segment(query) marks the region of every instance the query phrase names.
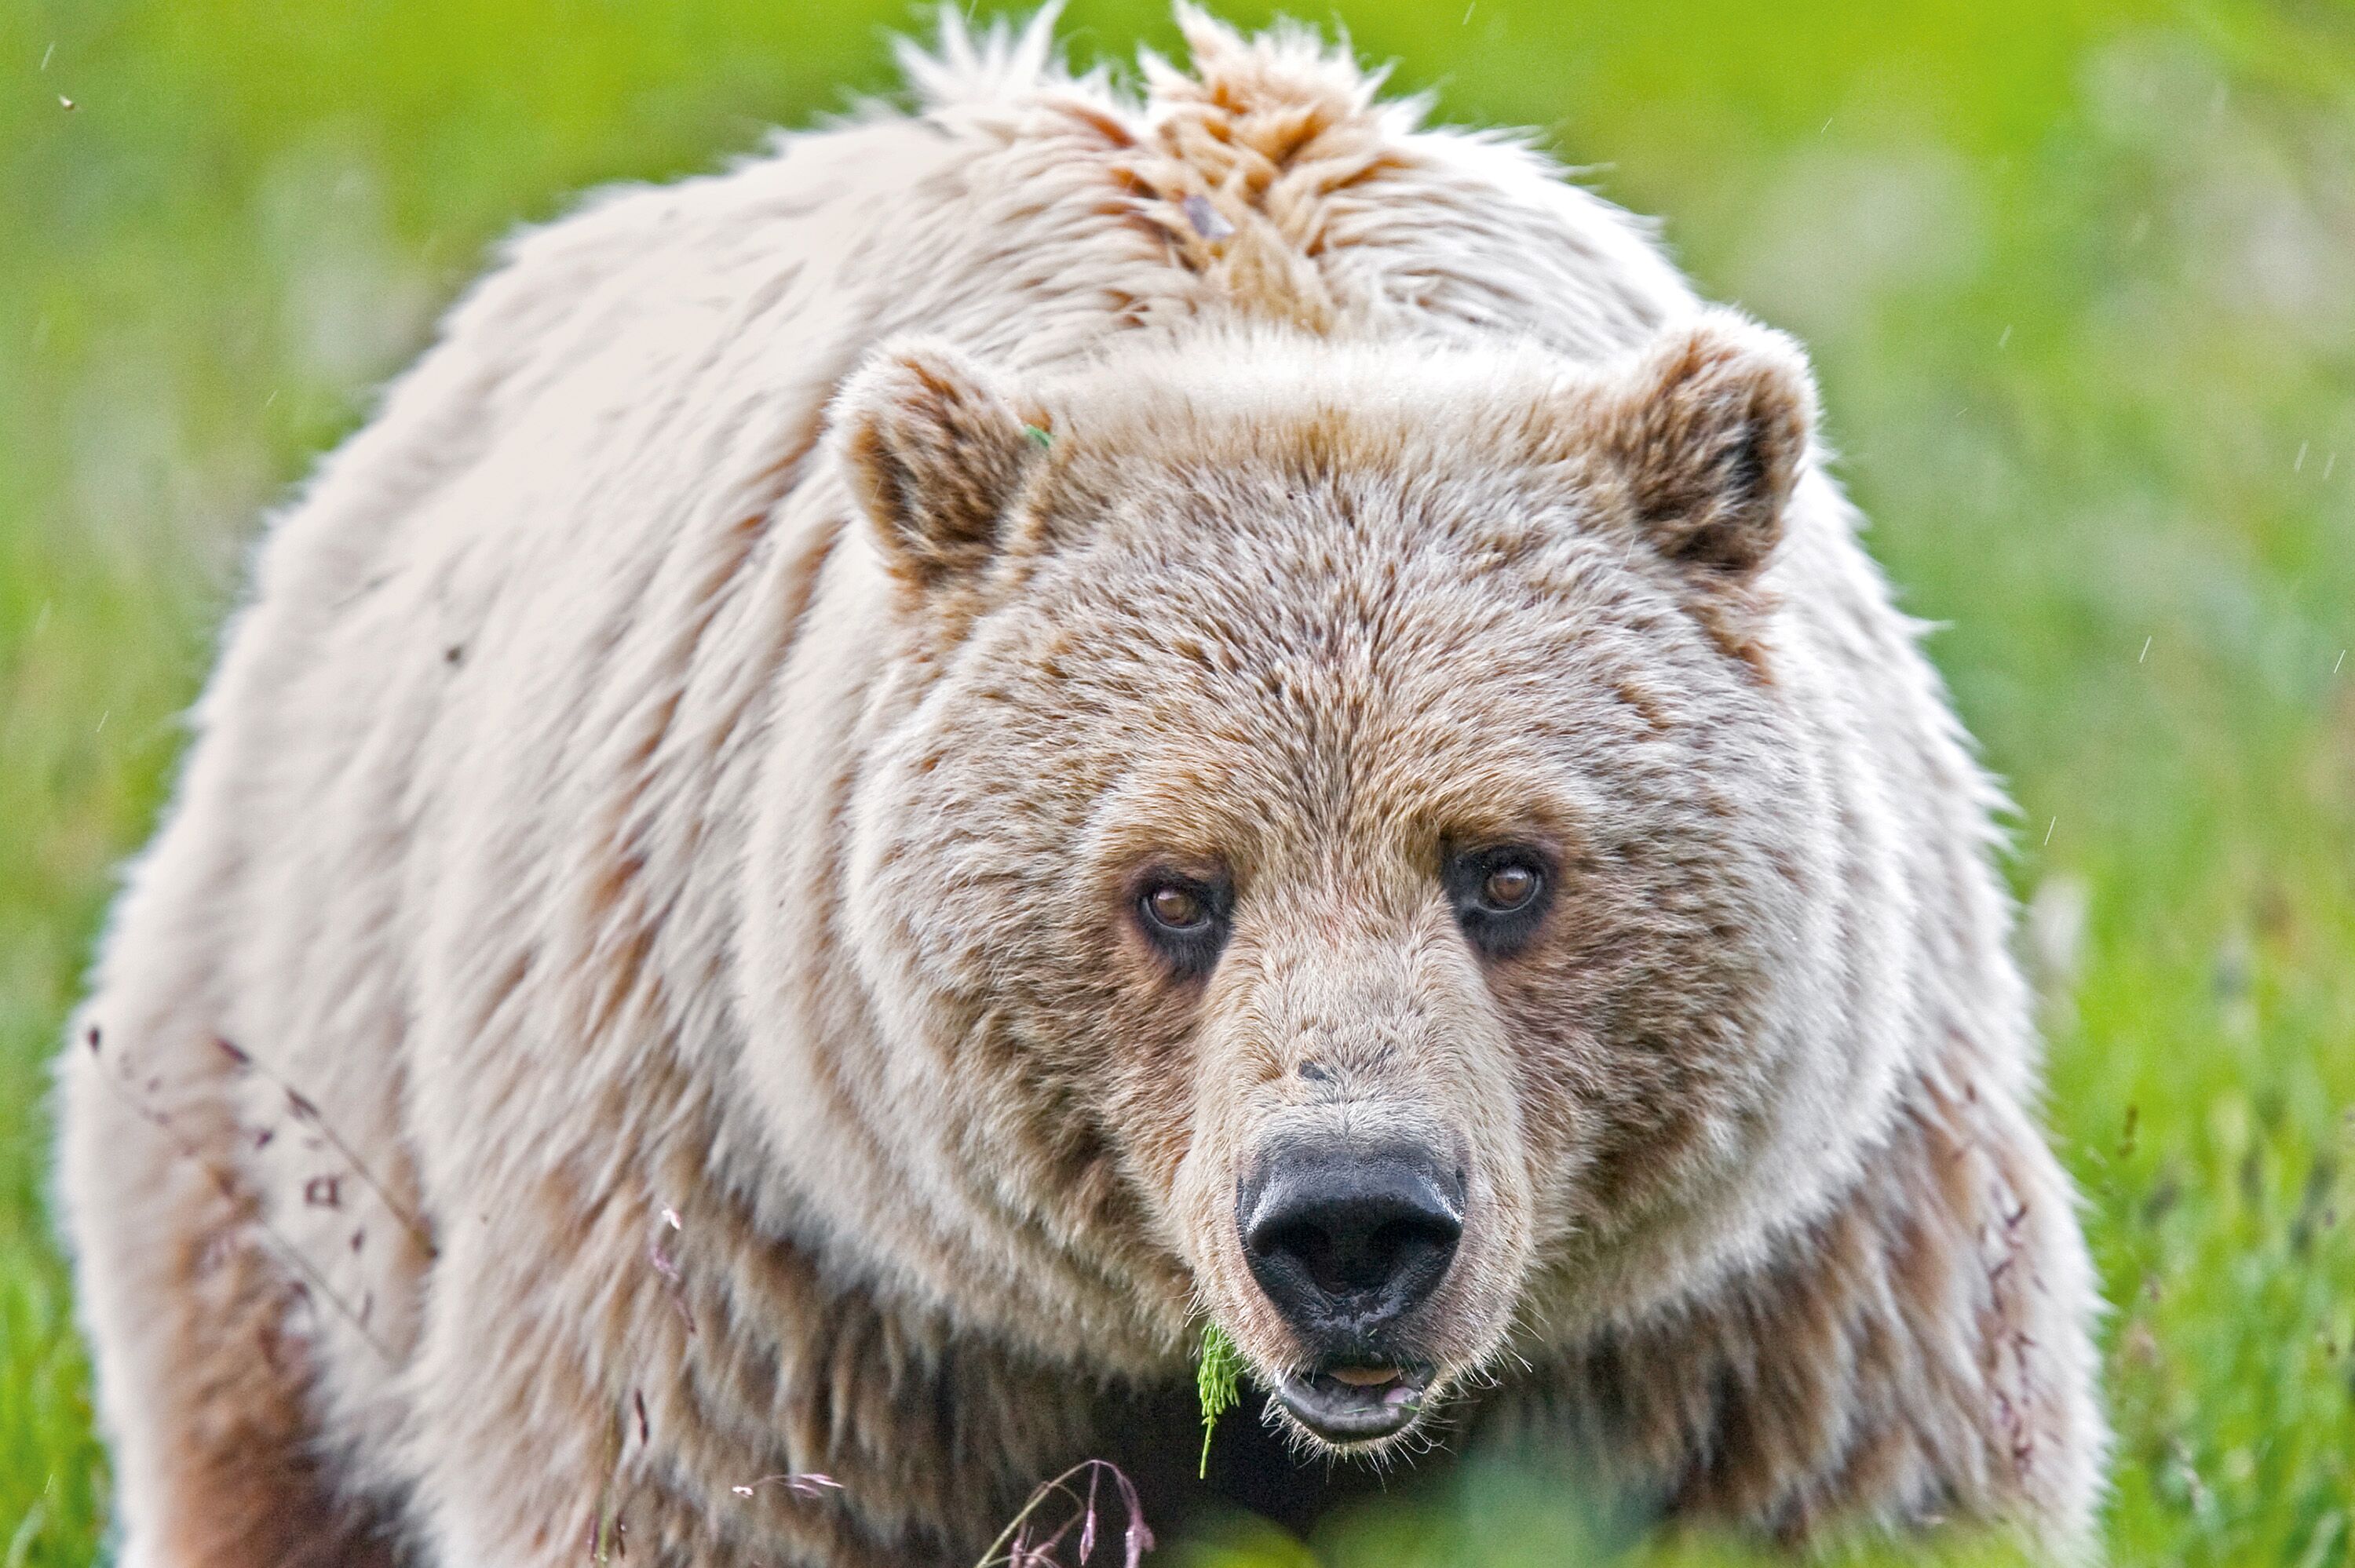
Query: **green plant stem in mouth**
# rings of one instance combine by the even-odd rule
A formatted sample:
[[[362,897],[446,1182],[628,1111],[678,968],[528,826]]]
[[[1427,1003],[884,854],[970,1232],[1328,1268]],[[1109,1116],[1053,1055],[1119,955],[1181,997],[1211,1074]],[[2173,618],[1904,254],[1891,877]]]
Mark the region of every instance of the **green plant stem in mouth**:
[[[1197,1383],[1204,1435],[1198,1477],[1206,1479],[1211,1438],[1219,1416],[1240,1403],[1239,1381],[1244,1363],[1237,1347],[1215,1321],[1205,1324],[1197,1371]]]

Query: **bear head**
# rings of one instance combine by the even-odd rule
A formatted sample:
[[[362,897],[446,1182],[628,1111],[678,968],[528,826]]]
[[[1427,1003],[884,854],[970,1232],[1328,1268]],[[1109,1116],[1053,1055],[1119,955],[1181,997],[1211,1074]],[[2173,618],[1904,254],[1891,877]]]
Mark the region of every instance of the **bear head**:
[[[1399,1442],[1502,1358],[1661,1299],[1805,1209],[1868,1135],[1875,1079],[1818,1025],[1839,1004],[1834,749],[1783,665],[1779,575],[1810,452],[1814,392],[1788,339],[1710,310],[1611,365],[1576,365],[1540,351],[1214,331],[1026,381],[922,339],[886,344],[840,392],[832,435],[897,597],[889,678],[873,700],[845,863],[855,958],[892,1046],[925,1058],[939,1140],[986,1170],[994,1204],[1085,1266],[1175,1356],[1205,1315],[1231,1335],[1298,1437],[1359,1452]]]

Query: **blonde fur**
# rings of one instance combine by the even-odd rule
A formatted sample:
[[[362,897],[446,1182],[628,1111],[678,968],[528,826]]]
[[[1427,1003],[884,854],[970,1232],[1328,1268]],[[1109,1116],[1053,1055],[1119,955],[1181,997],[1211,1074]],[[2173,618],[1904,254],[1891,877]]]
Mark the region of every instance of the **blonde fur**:
[[[1596,1475],[1686,1516],[1806,1540],[1828,1524],[1976,1514],[2081,1550],[2105,1446],[2086,1331],[2095,1298],[2067,1181],[2032,1126],[2033,1056],[1983,779],[1808,440],[1813,395],[1796,347],[1697,302],[1636,224],[1507,137],[1437,130],[1302,32],[1247,39],[1186,10],[1191,72],[1148,59],[1141,101],[1054,64],[1048,17],[905,56],[916,108],[872,111],[712,178],[606,194],[514,247],[262,544],[165,824],[130,877],[64,1063],[61,1185],[117,1467],[126,1564],[576,1562],[602,1531],[652,1563],[963,1562],[1044,1475],[1124,1440],[1190,1453],[1186,1351],[1207,1311],[1269,1372],[1298,1353],[1236,1252],[1232,1189],[1255,1137],[1285,1118],[1421,1128],[1470,1151],[1475,1213],[1429,1341],[1472,1429],[1583,1444]],[[1469,828],[1554,834],[1573,883],[1538,956],[1485,970],[1434,911],[1429,844]],[[1123,869],[1172,853],[1219,858],[1245,891],[1229,955],[1198,992],[1171,989],[1120,927]],[[759,1478],[813,1470],[842,1484],[819,1502]]]

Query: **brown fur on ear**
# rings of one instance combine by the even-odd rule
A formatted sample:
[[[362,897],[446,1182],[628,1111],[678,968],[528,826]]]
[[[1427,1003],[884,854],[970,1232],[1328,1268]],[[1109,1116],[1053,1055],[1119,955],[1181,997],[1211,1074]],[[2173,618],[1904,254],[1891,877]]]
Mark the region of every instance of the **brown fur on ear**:
[[[846,382],[836,404],[837,438],[855,493],[875,524],[894,570],[923,586],[985,565],[998,544],[1000,521],[1018,488],[1039,440],[994,376],[959,352],[935,340],[905,340],[884,346]]]
[[[1806,454],[1816,416],[1816,393],[1803,352],[1787,337],[1724,310],[1710,310],[1694,323],[1670,329],[1643,353],[1634,372],[1613,390],[1601,421],[1603,446],[1627,486],[1636,522],[1662,555],[1711,587],[1745,586],[1763,566],[1781,536],[1783,514]]]

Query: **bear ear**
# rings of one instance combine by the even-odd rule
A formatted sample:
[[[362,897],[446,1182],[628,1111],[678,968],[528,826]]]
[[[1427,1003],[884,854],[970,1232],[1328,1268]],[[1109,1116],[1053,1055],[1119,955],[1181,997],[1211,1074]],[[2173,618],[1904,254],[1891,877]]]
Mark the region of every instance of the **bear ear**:
[[[1816,419],[1816,393],[1804,354],[1791,339],[1728,311],[1712,308],[1694,322],[1670,329],[1640,354],[1634,369],[1605,393],[1599,421],[1604,453],[1627,488],[1636,524],[1664,557],[1692,573],[1701,588],[1743,587],[1754,577],[1782,536],[1783,514],[1801,470]]]
[[[985,566],[999,545],[1002,522],[1035,455],[1045,446],[1045,430],[1027,423],[996,378],[958,351],[935,341],[904,340],[879,349],[844,385],[834,408],[833,428],[854,493],[874,524],[894,572],[923,587]]]

